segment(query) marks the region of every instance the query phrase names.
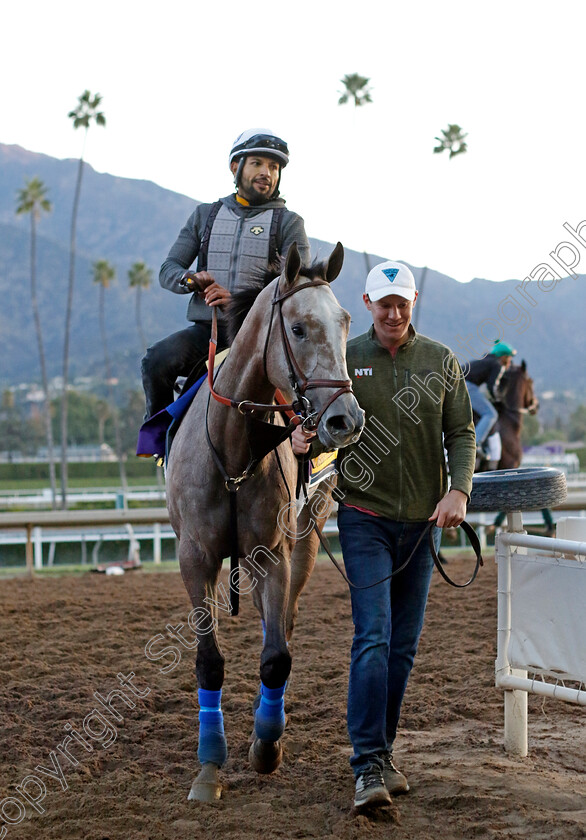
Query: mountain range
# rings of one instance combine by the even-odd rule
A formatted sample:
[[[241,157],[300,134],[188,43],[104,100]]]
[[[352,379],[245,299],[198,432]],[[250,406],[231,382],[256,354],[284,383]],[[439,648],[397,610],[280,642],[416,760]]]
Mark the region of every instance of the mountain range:
[[[77,228],[76,280],[71,338],[71,377],[102,375],[103,359],[98,320],[98,288],[92,281],[92,262],[105,258],[117,268],[117,282],[106,291],[107,330],[113,368],[122,382],[139,387],[139,371],[142,352],[135,316],[136,291],[129,287],[127,273],[133,263],[142,259],[153,271],[153,285],[141,294],[142,323],[149,344],[185,325],[187,297],[174,295],[158,286],[158,270],[175,238],[198,201],[146,181],[121,178],[96,172],[85,162]],[[462,361],[482,356],[494,338],[501,336],[516,347],[534,379],[537,392],[571,392],[580,400],[586,393],[586,367],[584,363],[584,313],[586,309],[586,284],[584,276],[547,283],[477,279],[462,284],[437,270],[412,266],[420,294],[414,313],[414,325],[420,331],[452,347]],[[0,144],[0,290],[4,303],[0,310],[0,388],[39,380],[39,361],[30,300],[30,217],[15,215],[17,193],[31,177],[39,177],[47,188],[53,211],[42,215],[37,226],[37,284],[50,378],[61,374],[71,215],[78,160],[60,160],[13,145]],[[373,255],[346,249],[343,270],[332,289],[352,317],[351,336],[366,330],[371,319],[361,300],[366,270],[386,258],[403,259],[393,250],[392,234],[389,230],[389,254]],[[313,257],[326,258],[334,246],[312,236],[318,231],[309,231]],[[487,230],[487,247],[497,247]],[[206,202],[219,196],[204,196]]]

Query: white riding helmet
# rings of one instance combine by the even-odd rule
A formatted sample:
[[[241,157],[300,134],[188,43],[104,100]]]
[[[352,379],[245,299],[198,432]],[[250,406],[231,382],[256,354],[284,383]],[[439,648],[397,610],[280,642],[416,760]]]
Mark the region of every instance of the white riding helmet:
[[[270,129],[262,128],[253,128],[243,132],[237,137],[232,146],[229,158],[229,164],[243,156],[256,153],[272,157],[278,160],[282,167],[285,167],[289,161],[289,151],[286,142],[274,134]]]

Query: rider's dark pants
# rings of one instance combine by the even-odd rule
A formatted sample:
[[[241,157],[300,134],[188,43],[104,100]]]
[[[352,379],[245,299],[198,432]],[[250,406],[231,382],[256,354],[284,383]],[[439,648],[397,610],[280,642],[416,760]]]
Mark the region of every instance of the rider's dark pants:
[[[172,403],[174,398],[174,385],[177,377],[187,377],[195,367],[207,358],[212,324],[208,322],[197,322],[157,342],[148,349],[141,363],[142,379],[146,403],[146,419]],[[228,345],[226,330],[223,324],[218,324],[218,352]]]

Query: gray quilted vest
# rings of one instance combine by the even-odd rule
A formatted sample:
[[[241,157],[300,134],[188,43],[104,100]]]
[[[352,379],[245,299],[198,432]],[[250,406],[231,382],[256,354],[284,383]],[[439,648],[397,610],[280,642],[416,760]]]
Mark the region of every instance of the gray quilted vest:
[[[233,293],[247,286],[250,278],[262,279],[268,268],[270,261],[276,257],[276,229],[281,213],[281,209],[268,209],[252,217],[242,217],[219,201],[212,206],[203,237],[198,258],[198,270],[208,270],[218,283]],[[187,318],[192,321],[211,321],[212,310],[197,295],[193,295],[188,306]],[[222,311],[218,310],[219,321],[224,317]]]

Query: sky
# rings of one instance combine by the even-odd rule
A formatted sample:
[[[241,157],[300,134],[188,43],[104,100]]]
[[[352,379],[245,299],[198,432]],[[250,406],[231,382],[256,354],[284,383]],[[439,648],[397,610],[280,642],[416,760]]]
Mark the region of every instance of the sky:
[[[68,115],[85,89],[101,94],[107,126],[90,128],[83,155],[96,171],[148,181],[200,201],[213,201],[233,190],[227,155],[236,136],[247,127],[269,128],[288,142],[291,158],[280,185],[288,207],[303,216],[309,236],[417,266],[428,266],[465,283],[476,276],[492,280],[522,279],[567,238],[564,221],[575,227],[586,218],[584,186],[584,40],[586,5],[582,0],[515,0],[428,2],[298,0],[294,3],[190,2],[171,0],[164,2],[33,0],[4,9],[0,58],[0,141],[59,158],[80,158],[84,131],[74,131]],[[368,76],[372,104],[338,106],[344,74]],[[435,137],[452,122],[467,132],[468,151],[449,160],[447,153],[434,154]]]

